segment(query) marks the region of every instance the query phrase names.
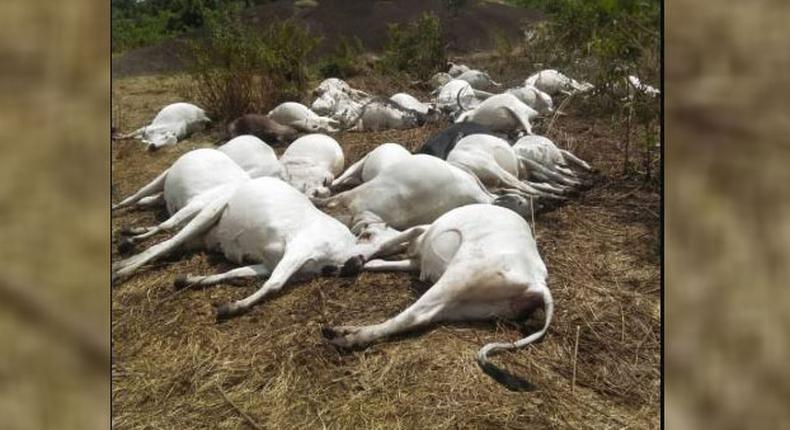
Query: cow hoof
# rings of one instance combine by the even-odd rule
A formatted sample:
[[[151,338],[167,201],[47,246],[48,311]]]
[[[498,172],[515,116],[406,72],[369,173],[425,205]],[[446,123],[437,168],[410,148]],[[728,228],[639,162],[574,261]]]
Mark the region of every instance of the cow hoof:
[[[343,266],[340,271],[340,276],[345,277],[357,275],[362,269],[364,265],[364,258],[361,256],[354,256],[345,262]]]
[[[134,251],[135,245],[133,241],[123,236],[119,241],[117,248],[119,254],[128,254]]]
[[[239,306],[234,303],[227,303],[221,305],[216,308],[216,318],[217,322],[221,322],[229,319],[235,316],[239,315],[243,312]]]
[[[326,326],[321,328],[321,332],[323,337],[328,340],[331,340],[336,338],[340,336],[340,334],[332,327]]]
[[[173,285],[175,291],[179,291],[189,286],[190,284],[187,279],[187,276],[183,275],[180,275],[174,280]]]
[[[153,152],[157,150],[157,149],[156,145],[152,144],[150,144],[147,146],[147,150],[150,152]]]
[[[321,331],[324,338],[333,345],[340,348],[349,349],[361,346],[361,342],[356,339],[359,331],[359,327],[351,326],[338,326],[336,327],[323,327]]]

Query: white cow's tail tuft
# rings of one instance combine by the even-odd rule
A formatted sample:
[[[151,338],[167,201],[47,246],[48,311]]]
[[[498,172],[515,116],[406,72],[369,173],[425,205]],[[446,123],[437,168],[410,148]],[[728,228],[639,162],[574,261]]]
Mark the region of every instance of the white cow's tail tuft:
[[[494,353],[521,348],[530,344],[544,336],[552,320],[554,304],[550,291],[547,287],[544,287],[543,294],[545,317],[544,325],[541,330],[515,342],[511,343],[489,343],[479,350],[477,354],[477,361],[483,371],[510,390],[515,391],[527,391],[534,388],[532,384],[522,378],[511,374],[500,368],[488,361],[488,355]]]

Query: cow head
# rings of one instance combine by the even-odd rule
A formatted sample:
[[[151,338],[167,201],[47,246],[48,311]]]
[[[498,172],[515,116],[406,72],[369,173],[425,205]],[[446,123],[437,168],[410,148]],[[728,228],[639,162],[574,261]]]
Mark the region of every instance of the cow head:
[[[143,132],[141,141],[146,144],[149,151],[154,151],[163,146],[177,144],[177,134],[175,130],[167,128],[152,127],[148,127]]]
[[[517,213],[524,218],[528,220],[531,219],[532,210],[529,199],[517,194],[506,194],[495,199],[492,204],[509,209]],[[536,199],[533,200],[534,207],[534,211],[538,212],[541,207],[541,203]]]

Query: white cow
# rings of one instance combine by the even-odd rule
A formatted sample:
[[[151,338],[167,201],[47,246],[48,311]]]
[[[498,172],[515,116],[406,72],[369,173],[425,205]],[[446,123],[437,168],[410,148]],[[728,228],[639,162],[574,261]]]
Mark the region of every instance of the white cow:
[[[398,93],[391,96],[390,99],[393,102],[404,108],[416,111],[423,115],[427,115],[433,112],[434,110],[432,106],[428,104],[420,102],[419,100],[412,96],[406,93]]]
[[[480,90],[487,90],[493,87],[498,87],[502,85],[494,81],[487,72],[473,69],[464,72],[455,77],[455,79],[466,81],[474,88]]]
[[[353,118],[357,116],[364,105],[372,99],[370,95],[362,91],[351,88],[346,82],[336,78],[328,78],[321,82],[313,93],[316,99],[311,106],[311,110],[317,114],[330,117],[338,121],[345,126],[348,126]]]
[[[402,271],[419,272],[421,280],[434,283],[417,301],[395,317],[375,325],[328,327],[322,330],[324,337],[334,345],[345,348],[365,346],[380,339],[435,323],[453,321],[487,320],[496,318],[521,319],[542,307],[545,315],[543,327],[538,331],[516,342],[486,344],[477,354],[477,361],[486,373],[505,383],[509,383],[503,372],[488,361],[490,354],[524,347],[545,335],[553,317],[554,305],[551,293],[547,285],[548,274],[526,220],[511,211],[491,205],[474,204],[454,209],[435,220],[430,226],[415,227],[382,243],[374,255],[381,257],[407,249],[406,259],[398,261],[373,260],[366,263],[363,269],[373,271]]]
[[[456,112],[462,107],[458,105],[466,106],[467,109],[478,105],[480,100],[493,96],[494,94],[479,90],[476,90],[466,81],[454,79],[449,81],[438,90],[435,104],[440,111],[451,114]]]
[[[401,229],[431,222],[453,208],[474,203],[492,203],[506,206],[522,214],[528,214],[529,202],[520,195],[515,194],[498,197],[488,191],[474,175],[433,156],[422,154],[416,154],[385,167],[371,180],[362,184],[357,187],[328,198],[314,200],[319,207],[326,207],[339,219],[348,225],[352,225],[355,219],[364,213],[374,214],[387,225],[397,229]]]
[[[459,115],[455,122],[472,121],[491,128],[492,130],[510,134],[517,131],[522,131],[528,134],[532,134],[531,119],[538,116],[538,112],[526,105],[513,95],[508,93],[503,93],[492,96],[481,102],[478,106]],[[459,98],[458,103],[462,109],[465,109]]]
[[[174,145],[180,140],[195,132],[203,129],[210,120],[206,115],[203,109],[188,103],[175,103],[166,106],[160,110],[151,123],[128,134],[116,137],[118,139],[137,138],[147,145],[148,150],[155,150],[166,145]]]
[[[362,158],[353,164],[340,176],[332,182],[331,189],[334,191],[344,188],[349,188],[371,180],[379,174],[384,168],[401,160],[411,157],[411,153],[401,145],[396,143],[384,143],[371,151]]]
[[[524,86],[508,89],[506,92],[511,94],[530,107],[542,114],[550,114],[554,112],[552,97],[532,85],[524,85]]]
[[[163,231],[169,231],[179,227],[193,219],[203,209],[217,198],[227,194],[239,184],[250,180],[250,176],[227,155],[217,150],[205,148],[188,152],[177,159],[175,163],[148,186],[149,191],[155,187],[151,184],[161,185],[162,198],[171,217],[156,226],[127,228],[121,232],[125,236],[119,244],[119,252],[126,252],[136,243]]]
[[[345,162],[342,149],[336,140],[326,135],[320,134],[310,134],[301,137],[290,144],[279,160],[283,167],[286,181],[300,191],[311,197],[321,197],[330,195],[329,186],[337,175],[341,174]]]
[[[660,90],[647,84],[642,83],[638,77],[634,75],[629,75],[627,78],[628,83],[637,91],[650,96],[656,97],[660,94]]]
[[[374,99],[363,106],[359,111],[358,115],[349,122],[346,130],[357,131],[376,131],[390,129],[408,129],[422,126],[426,120],[426,116],[416,111],[402,107],[393,101],[386,99]]]
[[[468,71],[471,70],[468,66],[461,64],[456,64],[452,62],[448,62],[448,63],[450,67],[447,73],[452,77],[457,77],[463,73]]]
[[[548,185],[519,181],[519,160],[508,142],[498,137],[486,134],[471,134],[460,139],[449,153],[446,162],[465,169],[477,176],[484,185],[493,193],[511,192],[516,193],[522,193],[528,196],[539,197],[562,198],[553,193],[562,193],[565,189]]]
[[[218,197],[208,205],[187,225],[171,238],[155,245],[141,253],[113,265],[113,281],[118,282],[130,276],[146,264],[182,248],[202,248],[220,252],[229,260],[237,264],[250,264],[218,275],[178,277],[175,283],[177,288],[192,285],[213,285],[230,279],[257,277],[268,278],[258,291],[244,299],[217,307],[217,318],[221,320],[247,311],[251,306],[278,291],[296,275],[302,277],[339,271],[351,258],[369,257],[376,248],[376,244],[357,240],[346,226],[315,208],[306,196],[277,178],[259,178],[242,183],[230,193]]]
[[[248,135],[241,135],[216,148],[216,150],[225,154],[252,178],[267,176],[281,177],[282,168],[273,149],[263,141],[254,136]],[[152,181],[141,188],[134,194],[124,199],[112,207],[113,210],[131,206],[150,206],[164,203],[164,195],[165,181],[170,169],[166,169]],[[205,182],[199,177],[204,176],[203,167],[211,168],[211,163],[225,164],[223,157],[219,157],[219,161],[215,161],[217,157],[209,155],[193,155],[187,157],[183,156],[176,161],[182,163],[196,163],[199,167],[190,169],[198,177],[194,180],[201,183]],[[204,174],[210,179],[215,174],[221,174],[224,168],[220,164],[218,172],[211,171]],[[207,190],[198,184],[199,189],[198,193]],[[199,153],[208,154],[205,150],[199,149]],[[211,180],[206,183],[213,183]]]
[[[330,132],[336,132],[341,125],[339,121],[329,117],[321,116],[312,111],[304,105],[296,102],[285,102],[272,109],[267,115],[275,121],[281,124],[291,126],[302,132],[313,133],[319,132],[323,133]]]
[[[589,83],[581,83],[564,75],[555,69],[546,69],[532,75],[525,80],[525,85],[532,85],[544,92],[552,96],[559,94],[569,95],[573,93],[589,91],[595,87]]]
[[[560,149],[547,137],[533,135],[523,137],[514,144],[513,149],[519,159],[525,176],[534,179],[557,185],[577,186],[581,184],[575,172],[568,167],[568,162],[572,163],[587,171],[593,170],[588,164],[568,151]]]

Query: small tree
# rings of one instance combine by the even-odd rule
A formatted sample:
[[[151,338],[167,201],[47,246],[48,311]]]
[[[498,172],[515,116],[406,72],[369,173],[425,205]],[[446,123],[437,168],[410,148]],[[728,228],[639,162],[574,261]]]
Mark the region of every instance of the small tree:
[[[440,20],[433,13],[425,13],[415,22],[407,25],[393,24],[388,25],[387,40],[380,65],[384,71],[395,72],[407,72],[425,80],[434,73],[444,68],[447,62],[446,48]]]

